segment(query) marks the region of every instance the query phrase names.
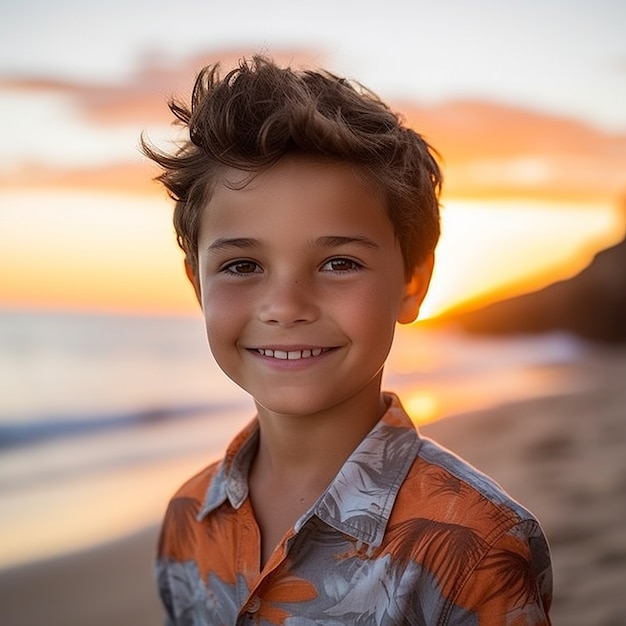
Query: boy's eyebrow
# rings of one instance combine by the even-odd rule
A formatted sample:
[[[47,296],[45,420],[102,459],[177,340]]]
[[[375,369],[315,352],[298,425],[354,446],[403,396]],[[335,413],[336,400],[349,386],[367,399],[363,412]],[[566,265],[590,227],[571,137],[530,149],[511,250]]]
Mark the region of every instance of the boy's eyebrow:
[[[380,244],[370,238],[363,236],[326,236],[316,239],[315,244],[321,247],[337,247],[349,244],[357,244],[367,248],[376,249],[380,249]]]
[[[239,237],[240,238],[219,238],[214,241],[208,246],[207,251],[212,253],[233,248],[250,248],[259,246],[260,242],[256,239]]]
[[[364,236],[350,236],[332,235],[317,238],[314,242],[316,246],[328,248],[339,247],[343,245],[355,244],[372,249],[379,249],[380,245],[376,241]],[[260,246],[262,242],[253,238],[239,237],[237,238],[218,238],[209,245],[207,249],[208,253],[213,253],[234,248],[238,249],[245,248],[251,248]]]

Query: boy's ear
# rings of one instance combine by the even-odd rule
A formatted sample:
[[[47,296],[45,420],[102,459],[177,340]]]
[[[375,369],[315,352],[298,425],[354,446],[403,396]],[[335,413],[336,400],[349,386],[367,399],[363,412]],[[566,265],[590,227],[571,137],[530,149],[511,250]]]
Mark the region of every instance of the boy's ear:
[[[434,255],[432,252],[426,260],[415,268],[405,286],[405,290],[404,297],[401,304],[397,320],[400,324],[409,324],[413,322],[417,319],[421,305],[427,293],[433,271],[434,261]]]
[[[186,257],[184,263],[186,276],[192,285],[198,302],[202,305],[201,296],[201,291],[196,269],[189,261]]]

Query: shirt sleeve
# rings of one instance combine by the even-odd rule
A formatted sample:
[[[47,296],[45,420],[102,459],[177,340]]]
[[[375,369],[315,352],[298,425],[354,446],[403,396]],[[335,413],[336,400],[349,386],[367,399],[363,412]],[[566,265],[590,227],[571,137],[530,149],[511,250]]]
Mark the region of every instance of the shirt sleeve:
[[[454,604],[462,606],[474,614],[480,626],[492,626],[513,623],[517,626],[547,626],[551,624],[549,614],[552,597],[552,574],[550,553],[547,541],[538,523],[531,519],[519,523],[497,537],[483,557],[472,570],[461,587]],[[454,619],[450,616],[441,623],[454,624]]]

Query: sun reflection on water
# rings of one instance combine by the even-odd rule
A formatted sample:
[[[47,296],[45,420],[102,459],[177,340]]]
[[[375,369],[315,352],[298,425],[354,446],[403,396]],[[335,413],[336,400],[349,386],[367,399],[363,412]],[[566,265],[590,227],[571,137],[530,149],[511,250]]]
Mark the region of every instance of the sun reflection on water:
[[[435,420],[440,416],[441,412],[440,404],[436,396],[432,393],[423,389],[417,389],[405,397],[404,402],[405,408],[413,422],[419,425],[427,423]]]

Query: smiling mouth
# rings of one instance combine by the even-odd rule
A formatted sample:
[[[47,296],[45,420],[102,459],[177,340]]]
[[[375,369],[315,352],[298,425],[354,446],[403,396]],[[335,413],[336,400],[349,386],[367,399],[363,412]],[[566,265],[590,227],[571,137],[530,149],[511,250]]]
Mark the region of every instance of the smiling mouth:
[[[315,348],[300,350],[289,350],[291,351],[258,348],[258,349],[253,350],[262,356],[282,360],[297,360],[320,356],[320,355],[333,349],[331,348]]]

